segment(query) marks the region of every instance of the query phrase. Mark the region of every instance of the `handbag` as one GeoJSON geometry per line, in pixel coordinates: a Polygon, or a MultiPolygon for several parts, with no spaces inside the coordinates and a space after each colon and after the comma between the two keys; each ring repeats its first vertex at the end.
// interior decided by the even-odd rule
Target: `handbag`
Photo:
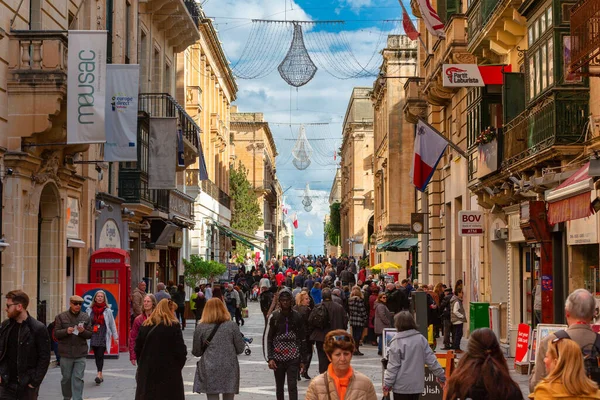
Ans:
{"type": "Polygon", "coordinates": [[[221,324],[220,323],[215,325],[208,338],[202,342],[201,347],[201,351],[203,354],[206,350],[221,324]]]}

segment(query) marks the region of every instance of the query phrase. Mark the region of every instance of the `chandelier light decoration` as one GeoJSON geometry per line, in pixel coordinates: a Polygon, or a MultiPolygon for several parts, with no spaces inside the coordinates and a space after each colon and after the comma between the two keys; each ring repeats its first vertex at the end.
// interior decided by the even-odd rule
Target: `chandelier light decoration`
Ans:
{"type": "Polygon", "coordinates": [[[313,78],[317,71],[317,67],[313,62],[306,48],[303,36],[302,27],[299,23],[294,23],[294,30],[292,42],[289,50],[286,56],[278,67],[279,74],[288,84],[294,87],[299,87],[305,85],[313,78]]]}
{"type": "Polygon", "coordinates": [[[311,157],[313,153],[313,150],[306,136],[305,129],[302,124],[299,129],[299,134],[293,149],[292,150],[292,156],[295,158],[292,162],[295,167],[299,170],[303,170],[309,167],[311,163],[311,157]]]}
{"type": "Polygon", "coordinates": [[[313,232],[310,226],[310,225],[309,223],[305,232],[305,236],[309,237],[313,235],[313,232]]]}
{"type": "Polygon", "coordinates": [[[307,183],[305,188],[304,195],[302,202],[305,211],[307,212],[311,212],[313,208],[312,205],[312,200],[310,194],[309,184],[307,183]]]}

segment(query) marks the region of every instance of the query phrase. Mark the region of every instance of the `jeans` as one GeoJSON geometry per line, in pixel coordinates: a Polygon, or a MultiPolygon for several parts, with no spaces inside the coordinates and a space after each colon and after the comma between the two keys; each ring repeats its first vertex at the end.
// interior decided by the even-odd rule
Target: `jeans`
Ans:
{"type": "Polygon", "coordinates": [[[421,398],[421,393],[413,394],[407,394],[393,393],[393,400],[419,400],[420,396],[421,398]]]}
{"type": "Polygon", "coordinates": [[[39,386],[35,388],[31,388],[28,386],[19,388],[17,384],[10,383],[10,384],[4,386],[0,386],[0,400],[35,400],[38,398],[39,386]]]}
{"type": "MultiPolygon", "coordinates": [[[[207,394],[207,400],[220,400],[220,395],[218,394],[207,394]]],[[[222,394],[222,399],[225,400],[233,400],[235,395],[233,394],[222,394]]]]}
{"type": "Polygon", "coordinates": [[[62,357],[60,366],[62,375],[61,386],[64,399],[67,400],[71,399],[76,400],[83,400],[84,379],[83,381],[86,364],[86,357],[72,358],[62,357]]]}
{"type": "Polygon", "coordinates": [[[323,345],[324,343],[320,341],[315,341],[315,345],[316,345],[319,363],[319,373],[321,374],[327,371],[330,362],[326,354],[323,349],[323,345]]]}
{"type": "Polygon", "coordinates": [[[244,319],[242,316],[241,308],[236,308],[235,313],[235,318],[236,322],[238,325],[239,326],[241,320],[243,326],[244,320],[244,319]]]}
{"type": "Polygon", "coordinates": [[[276,385],[276,400],[284,400],[284,388],[286,377],[287,375],[288,394],[290,400],[298,400],[297,378],[299,370],[299,359],[285,362],[276,362],[276,368],[274,372],[276,385]]]}
{"type": "Polygon", "coordinates": [[[453,327],[453,340],[454,338],[453,345],[452,349],[456,350],[460,349],[461,340],[463,335],[463,323],[459,324],[454,324],[453,327]]]}
{"type": "Polygon", "coordinates": [[[352,326],[352,335],[355,342],[355,351],[358,351],[359,349],[359,344],[362,336],[363,328],[362,326],[352,326]]]}
{"type": "Polygon", "coordinates": [[[382,350],[383,338],[383,334],[379,334],[381,335],[378,335],[378,354],[380,355],[382,354],[382,350]]]}
{"type": "Polygon", "coordinates": [[[185,309],[184,307],[179,306],[176,310],[176,318],[181,322],[181,326],[184,330],[186,326],[186,320],[184,315],[185,309]]]}
{"type": "Polygon", "coordinates": [[[307,376],[308,374],[308,370],[310,366],[312,360],[313,354],[313,346],[315,342],[307,339],[306,343],[306,347],[308,354],[307,358],[306,363],[304,366],[304,372],[307,376]]]}
{"type": "Polygon", "coordinates": [[[106,347],[96,346],[91,346],[92,349],[94,353],[95,362],[97,367],[97,372],[102,372],[103,368],[104,360],[104,354],[106,350],[106,347]]]}
{"type": "Polygon", "coordinates": [[[60,358],[61,358],[59,354],[58,353],[58,342],[56,342],[52,341],[52,350],[54,353],[55,354],[57,363],[60,363],[60,358]]]}
{"type": "Polygon", "coordinates": [[[443,324],[444,337],[443,342],[445,347],[447,348],[451,348],[451,342],[450,337],[452,329],[452,325],[450,320],[448,319],[444,319],[443,324]]]}

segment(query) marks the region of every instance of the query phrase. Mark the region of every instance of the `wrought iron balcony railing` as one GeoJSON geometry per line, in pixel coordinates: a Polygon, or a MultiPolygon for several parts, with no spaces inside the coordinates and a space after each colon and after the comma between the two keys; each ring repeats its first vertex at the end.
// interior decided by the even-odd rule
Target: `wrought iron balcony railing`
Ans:
{"type": "Polygon", "coordinates": [[[230,196],[223,191],[216,185],[212,181],[208,180],[202,180],[201,185],[202,191],[206,193],[222,205],[231,210],[231,200],[230,196]]]}
{"type": "MultiPolygon", "coordinates": [[[[571,10],[570,22],[571,26],[571,59],[570,70],[577,71],[593,63],[598,65],[598,62],[593,60],[600,56],[600,3],[596,0],[580,0],[571,10]]],[[[586,71],[578,71],[582,74],[586,71]]]]}

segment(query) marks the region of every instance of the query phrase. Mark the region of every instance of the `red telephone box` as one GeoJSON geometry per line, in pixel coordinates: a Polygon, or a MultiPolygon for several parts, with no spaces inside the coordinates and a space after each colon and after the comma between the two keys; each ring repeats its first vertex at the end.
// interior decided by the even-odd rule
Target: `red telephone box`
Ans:
{"type": "Polygon", "coordinates": [[[91,272],[90,283],[107,284],[119,284],[120,296],[119,312],[117,316],[119,324],[119,352],[128,352],[128,347],[130,316],[131,267],[129,253],[125,250],[113,248],[105,248],[95,251],[91,256],[91,272]]]}

